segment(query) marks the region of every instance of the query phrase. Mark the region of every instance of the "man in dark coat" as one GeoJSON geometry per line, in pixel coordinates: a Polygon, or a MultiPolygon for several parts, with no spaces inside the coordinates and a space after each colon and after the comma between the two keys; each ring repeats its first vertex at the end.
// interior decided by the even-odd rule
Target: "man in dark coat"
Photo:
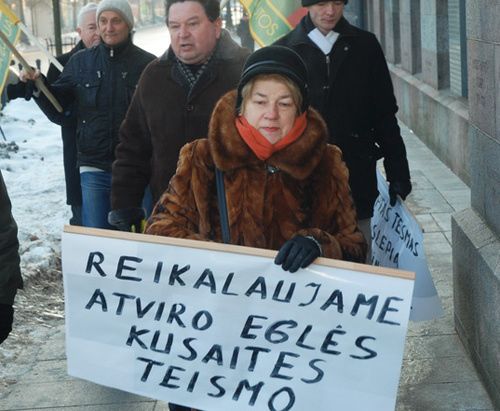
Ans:
{"type": "Polygon", "coordinates": [[[12,329],[14,311],[13,306],[14,299],[18,289],[24,288],[20,270],[20,259],[18,251],[19,245],[17,234],[17,226],[11,212],[11,204],[1,172],[0,173],[0,345],[7,337],[12,329]]]}
{"type": "MultiPolygon", "coordinates": [[[[360,227],[370,246],[371,240],[370,220],[373,215],[374,203],[378,195],[376,173],[376,160],[383,158],[393,206],[398,195],[404,200],[411,191],[410,175],[405,146],[401,136],[396,116],[398,109],[388,68],[381,46],[373,34],[352,26],[343,16],[343,9],[348,0],[334,1],[302,0],[302,5],[308,7],[309,12],[294,29],[275,43],[294,49],[306,62],[309,72],[309,89],[311,105],[319,111],[326,121],[329,129],[329,142],[340,147],[350,172],[350,183],[358,214],[360,227]]],[[[372,257],[369,251],[368,260],[372,257]]]]}
{"type": "MultiPolygon", "coordinates": [[[[107,219],[110,208],[111,170],[119,137],[118,132],[131,100],[142,72],[147,65],[157,57],[132,43],[131,33],[134,25],[134,17],[130,3],[125,0],[102,0],[97,8],[96,17],[102,42],[97,46],[85,49],[75,54],[69,61],[57,81],[47,86],[65,110],[74,102],[78,104],[77,127],[77,164],[80,169],[82,192],[82,221],[84,226],[100,228],[112,228],[107,219]]],[[[59,115],[47,98],[41,94],[34,100],[51,121],[56,121],[59,115]]],[[[23,70],[20,77],[22,81],[33,80],[40,76],[39,72],[32,76],[23,70]]]]}
{"type": "MultiPolygon", "coordinates": [[[[77,165],[76,131],[77,127],[77,106],[74,102],[60,116],[61,133],[63,144],[63,159],[66,187],[66,198],[67,204],[71,206],[72,216],[70,220],[70,224],[75,225],[82,225],[82,196],[80,180],[80,174],[77,165]]],[[[68,52],[56,57],[63,67],[67,64],[70,58],[79,51],[93,46],[99,44],[100,39],[99,32],[96,22],[96,16],[97,4],[93,3],[89,3],[80,10],[77,19],[77,26],[76,30],[81,38],[77,44],[68,52]]],[[[47,81],[52,84],[58,79],[61,73],[55,65],[50,64],[47,74],[47,81]]]]}
{"type": "Polygon", "coordinates": [[[235,42],[227,31],[221,28],[220,7],[218,0],[168,0],[166,4],[167,12],[166,20],[171,39],[171,45],[165,53],[147,67],[140,79],[138,87],[120,130],[120,142],[116,150],[116,160],[113,165],[110,223],[125,231],[140,231],[141,222],[146,216],[141,204],[146,187],[150,186],[153,203],[157,202],[175,172],[180,150],[186,143],[208,136],[208,125],[213,108],[220,97],[237,86],[243,65],[250,53],[235,42]]]}
{"type": "Polygon", "coordinates": [[[249,17],[245,11],[236,29],[236,33],[240,38],[242,47],[247,47],[252,53],[255,48],[255,42],[251,34],[249,23],[249,17]]]}

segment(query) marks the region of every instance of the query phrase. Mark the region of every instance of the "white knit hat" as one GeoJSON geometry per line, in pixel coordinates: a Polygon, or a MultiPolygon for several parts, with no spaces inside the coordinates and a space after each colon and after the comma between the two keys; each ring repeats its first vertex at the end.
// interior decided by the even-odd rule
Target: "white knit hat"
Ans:
{"type": "Polygon", "coordinates": [[[127,24],[130,30],[132,31],[134,24],[134,18],[132,10],[130,3],[126,0],[103,0],[99,3],[96,14],[96,20],[98,24],[100,14],[104,11],[113,11],[121,15],[127,24]]]}
{"type": "Polygon", "coordinates": [[[99,6],[95,3],[91,3],[93,2],[86,4],[79,12],[77,18],[77,27],[80,28],[81,28],[83,15],[84,15],[89,12],[96,12],[98,7],[99,6]]]}

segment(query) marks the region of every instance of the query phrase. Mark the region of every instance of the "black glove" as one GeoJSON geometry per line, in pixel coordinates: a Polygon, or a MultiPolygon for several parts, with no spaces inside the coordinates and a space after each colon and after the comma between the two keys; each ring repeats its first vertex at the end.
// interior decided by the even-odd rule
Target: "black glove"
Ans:
{"type": "Polygon", "coordinates": [[[12,100],[23,97],[27,102],[31,99],[36,88],[34,81],[28,79],[27,83],[20,81],[14,84],[9,84],[7,87],[7,96],[8,100],[12,100]]]}
{"type": "Polygon", "coordinates": [[[108,215],[108,222],[112,225],[117,227],[120,231],[131,232],[135,232],[139,233],[142,232],[145,221],[145,210],[140,207],[131,207],[129,208],[119,209],[110,211],[108,215]]]}
{"type": "Polygon", "coordinates": [[[316,258],[322,256],[322,248],[320,243],[312,237],[298,235],[289,240],[282,246],[277,255],[274,262],[278,265],[282,265],[283,270],[288,271],[292,273],[296,272],[299,268],[305,268],[311,264],[316,258]]]}
{"type": "Polygon", "coordinates": [[[390,204],[391,206],[395,206],[397,199],[398,194],[402,199],[404,201],[409,194],[410,194],[412,190],[412,186],[410,180],[405,181],[396,181],[390,182],[389,188],[390,204]]]}
{"type": "Polygon", "coordinates": [[[14,311],[12,305],[0,304],[0,345],[7,338],[9,334],[12,330],[13,316],[14,311]]]}

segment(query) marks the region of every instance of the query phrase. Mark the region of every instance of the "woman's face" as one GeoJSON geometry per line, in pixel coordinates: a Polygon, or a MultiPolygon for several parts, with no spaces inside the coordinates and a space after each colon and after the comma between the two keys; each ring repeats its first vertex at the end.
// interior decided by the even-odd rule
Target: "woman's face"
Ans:
{"type": "Polygon", "coordinates": [[[293,127],[298,111],[290,90],[285,84],[274,80],[256,80],[244,104],[243,114],[250,125],[257,129],[271,144],[276,144],[281,140],[290,132],[293,127]]]}

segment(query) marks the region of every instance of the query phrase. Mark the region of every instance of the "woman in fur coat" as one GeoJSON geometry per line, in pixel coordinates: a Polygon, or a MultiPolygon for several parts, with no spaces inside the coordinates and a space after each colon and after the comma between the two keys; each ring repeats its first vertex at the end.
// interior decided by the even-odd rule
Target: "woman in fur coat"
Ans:
{"type": "Polygon", "coordinates": [[[308,107],[307,88],[307,70],[301,58],[290,49],[276,45],[260,49],[251,55],[245,64],[238,89],[228,93],[220,99],[212,115],[208,139],[200,139],[186,145],[181,151],[177,170],[147,223],[145,232],[149,234],[217,242],[223,242],[216,184],[216,167],[223,171],[231,244],[279,250],[275,262],[285,270],[294,272],[309,265],[319,256],[356,262],[365,262],[366,242],[357,225],[357,217],[348,181],[348,171],[338,147],[327,144],[328,135],[325,122],[313,108],[308,107]]]}

